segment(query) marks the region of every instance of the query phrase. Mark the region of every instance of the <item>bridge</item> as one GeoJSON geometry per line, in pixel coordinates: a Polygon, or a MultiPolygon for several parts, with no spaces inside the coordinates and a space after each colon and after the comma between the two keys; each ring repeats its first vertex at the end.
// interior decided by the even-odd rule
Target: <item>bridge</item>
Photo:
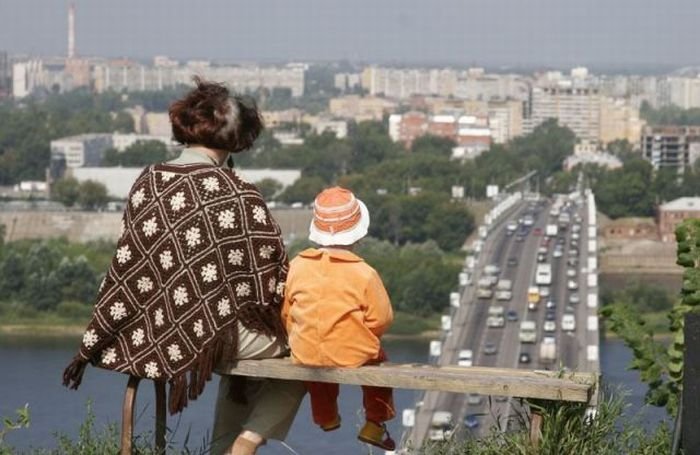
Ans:
{"type": "MultiPolygon", "coordinates": [[[[450,295],[450,313],[443,316],[442,338],[431,342],[431,363],[441,366],[454,365],[519,369],[539,369],[599,373],[599,357],[596,214],[594,194],[587,191],[558,196],[552,200],[541,199],[537,194],[517,192],[506,196],[492,209],[479,229],[479,238],[473,241],[459,277],[460,292],[450,295]],[[538,273],[551,269],[549,278],[538,273]]],[[[448,435],[459,438],[479,437],[495,426],[505,432],[512,423],[517,402],[508,397],[426,391],[413,408],[402,412],[406,430],[402,438],[402,447],[418,447],[427,439],[440,440],[448,435]],[[454,436],[439,429],[438,421],[449,420],[455,432],[454,436]]]]}

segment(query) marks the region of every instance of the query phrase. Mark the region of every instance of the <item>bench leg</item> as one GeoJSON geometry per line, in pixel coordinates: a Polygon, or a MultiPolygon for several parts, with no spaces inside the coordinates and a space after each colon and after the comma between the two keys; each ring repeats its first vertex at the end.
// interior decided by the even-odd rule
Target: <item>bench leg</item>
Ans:
{"type": "Polygon", "coordinates": [[[530,441],[532,445],[536,450],[539,446],[541,436],[541,432],[543,417],[541,414],[533,411],[531,414],[530,423],[530,441]]]}
{"type": "Polygon", "coordinates": [[[155,447],[157,455],[161,455],[165,454],[166,438],[166,384],[164,381],[154,381],[155,389],[156,418],[155,427],[155,447]]]}
{"type": "Polygon", "coordinates": [[[121,455],[132,455],[132,447],[134,416],[134,407],[136,395],[140,378],[134,376],[130,376],[128,382],[124,398],[122,412],[121,455]]]}

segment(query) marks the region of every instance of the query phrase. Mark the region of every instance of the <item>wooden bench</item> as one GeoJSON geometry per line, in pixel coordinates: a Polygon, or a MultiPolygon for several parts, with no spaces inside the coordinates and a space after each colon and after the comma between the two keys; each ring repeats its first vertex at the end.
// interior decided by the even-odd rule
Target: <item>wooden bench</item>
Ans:
{"type": "MultiPolygon", "coordinates": [[[[289,359],[246,360],[238,362],[235,373],[241,376],[327,382],[357,385],[368,385],[419,390],[427,390],[460,393],[477,393],[483,395],[496,395],[512,397],[586,403],[591,403],[596,393],[598,378],[596,373],[561,373],[552,371],[511,369],[484,367],[438,366],[422,364],[400,364],[386,363],[375,366],[365,366],[358,368],[327,368],[293,365],[289,359]]],[[[132,447],[134,404],[139,378],[130,377],[124,399],[122,429],[122,455],[130,455],[132,447]]],[[[165,382],[155,382],[156,398],[156,453],[164,453],[166,420],[165,382]]],[[[542,417],[534,413],[531,428],[531,438],[536,444],[542,417]]]]}

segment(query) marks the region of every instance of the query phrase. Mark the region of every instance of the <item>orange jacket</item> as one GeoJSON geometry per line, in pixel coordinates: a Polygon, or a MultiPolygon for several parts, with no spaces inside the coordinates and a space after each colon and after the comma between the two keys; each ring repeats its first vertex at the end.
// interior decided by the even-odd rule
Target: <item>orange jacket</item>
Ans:
{"type": "Polygon", "coordinates": [[[291,261],[285,289],[285,299],[282,310],[282,317],[288,332],[292,358],[295,363],[317,366],[335,366],[356,367],[378,358],[380,346],[379,339],[392,322],[393,314],[389,298],[378,273],[361,258],[349,251],[317,249],[312,248],[304,251],[291,261]]]}

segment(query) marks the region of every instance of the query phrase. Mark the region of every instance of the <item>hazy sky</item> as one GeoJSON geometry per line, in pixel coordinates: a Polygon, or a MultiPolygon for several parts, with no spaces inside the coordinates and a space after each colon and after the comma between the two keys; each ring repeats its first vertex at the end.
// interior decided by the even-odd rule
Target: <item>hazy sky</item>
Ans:
{"type": "MultiPolygon", "coordinates": [[[[406,63],[440,63],[531,66],[536,65],[683,65],[700,63],[700,0],[290,0],[77,0],[77,47],[79,55],[145,58],[163,54],[176,58],[207,58],[233,60],[341,60],[406,63]]],[[[68,0],[0,0],[0,49],[16,53],[65,55],[68,0]]]]}

